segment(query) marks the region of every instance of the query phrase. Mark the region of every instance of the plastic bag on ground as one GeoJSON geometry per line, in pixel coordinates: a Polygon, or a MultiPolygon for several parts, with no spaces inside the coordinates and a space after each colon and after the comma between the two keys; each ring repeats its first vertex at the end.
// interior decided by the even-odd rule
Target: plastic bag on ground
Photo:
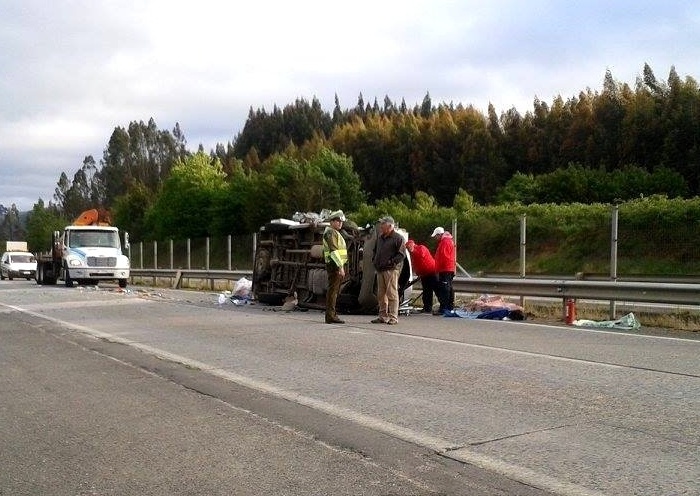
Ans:
{"type": "Polygon", "coordinates": [[[599,321],[587,320],[583,319],[574,321],[572,325],[579,326],[606,328],[612,328],[628,330],[638,330],[642,325],[638,322],[633,313],[629,313],[617,320],[599,321]]]}
{"type": "Polygon", "coordinates": [[[242,298],[248,298],[252,289],[252,281],[242,276],[234,285],[233,295],[242,298]]]}

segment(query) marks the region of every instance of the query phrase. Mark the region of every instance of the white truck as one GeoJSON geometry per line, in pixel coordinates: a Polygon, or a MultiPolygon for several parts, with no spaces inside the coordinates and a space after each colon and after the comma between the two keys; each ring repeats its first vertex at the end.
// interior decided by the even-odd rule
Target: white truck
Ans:
{"type": "Polygon", "coordinates": [[[33,254],[28,252],[26,241],[6,241],[6,250],[0,258],[0,280],[18,278],[25,278],[28,280],[35,277],[37,263],[33,254]]]}
{"type": "Polygon", "coordinates": [[[124,233],[124,243],[121,242],[119,228],[110,225],[111,222],[106,212],[93,209],[82,213],[71,225],[65,227],[63,231],[55,231],[52,235],[52,247],[50,251],[36,254],[37,264],[35,281],[41,285],[55,285],[59,279],[64,281],[66,287],[72,287],[74,283],[96,285],[99,281],[114,280],[118,282],[119,287],[123,288],[127,286],[130,270],[129,258],[122,253],[122,246],[128,250],[128,233],[124,233]]]}

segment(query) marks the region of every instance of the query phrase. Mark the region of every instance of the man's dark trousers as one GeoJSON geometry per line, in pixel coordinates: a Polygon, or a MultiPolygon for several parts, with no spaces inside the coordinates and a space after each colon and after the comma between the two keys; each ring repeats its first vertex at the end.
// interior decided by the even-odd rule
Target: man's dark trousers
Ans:
{"type": "Polygon", "coordinates": [[[326,268],[328,277],[328,287],[326,297],[326,308],[325,319],[327,323],[331,322],[338,319],[336,309],[336,304],[340,289],[342,278],[339,273],[338,267],[334,264],[327,264],[326,268]]]}

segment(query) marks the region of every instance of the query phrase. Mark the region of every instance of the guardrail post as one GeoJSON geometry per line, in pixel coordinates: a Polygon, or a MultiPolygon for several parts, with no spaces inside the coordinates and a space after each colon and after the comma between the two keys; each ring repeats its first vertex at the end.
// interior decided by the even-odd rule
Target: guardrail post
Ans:
{"type": "Polygon", "coordinates": [[[174,244],[173,239],[171,239],[169,240],[170,254],[170,262],[169,267],[172,271],[173,268],[174,262],[174,244]]]}
{"type": "MultiPolygon", "coordinates": [[[[612,210],[611,229],[611,251],[610,274],[611,281],[617,281],[617,259],[618,237],[619,206],[615,205],[612,210]]],[[[616,315],[616,300],[610,300],[609,316],[610,320],[614,320],[616,315]]]]}
{"type": "Polygon", "coordinates": [[[208,270],[210,269],[210,238],[206,236],[205,241],[205,269],[208,270]]]}
{"type": "Polygon", "coordinates": [[[253,233],[252,238],[252,258],[253,266],[255,266],[255,254],[257,242],[257,233],[253,233]]]}
{"type": "MultiPolygon", "coordinates": [[[[153,240],[153,249],[154,265],[153,269],[158,269],[158,264],[157,259],[158,261],[158,256],[157,241],[153,240]]],[[[157,278],[155,275],[153,278],[153,284],[155,287],[157,282],[157,278]]]]}
{"type": "Polygon", "coordinates": [[[227,267],[229,271],[232,270],[232,236],[228,234],[227,239],[227,257],[228,263],[227,267]]]}
{"type": "Polygon", "coordinates": [[[139,242],[140,263],[140,268],[143,269],[143,241],[141,242],[139,242]]]}
{"type": "MultiPolygon", "coordinates": [[[[187,237],[187,269],[191,271],[191,239],[187,237]]],[[[188,283],[189,285],[189,281],[188,279],[188,283]]]]}
{"type": "MultiPolygon", "coordinates": [[[[525,279],[526,273],[526,228],[527,224],[526,219],[526,214],[522,214],[520,221],[520,277],[525,279]]],[[[520,306],[524,308],[525,302],[525,297],[520,295],[520,306]]]]}
{"type": "MultiPolygon", "coordinates": [[[[205,251],[206,251],[205,258],[205,267],[206,271],[210,271],[210,238],[206,236],[205,251]]],[[[215,279],[211,278],[209,279],[210,285],[210,289],[213,290],[214,288],[214,280],[215,279]]]]}

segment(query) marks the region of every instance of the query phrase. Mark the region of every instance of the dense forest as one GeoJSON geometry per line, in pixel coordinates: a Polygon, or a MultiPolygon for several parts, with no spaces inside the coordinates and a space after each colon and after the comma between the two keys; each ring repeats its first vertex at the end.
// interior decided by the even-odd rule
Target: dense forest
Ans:
{"type": "MultiPolygon", "coordinates": [[[[30,213],[26,234],[38,244],[43,235],[89,207],[102,206],[111,209],[117,225],[130,231],[134,240],[192,237],[253,232],[267,219],[326,208],[341,208],[352,213],[390,197],[413,199],[426,197],[437,206],[450,207],[465,196],[478,205],[596,202],[615,203],[650,195],[661,195],[671,198],[692,198],[700,194],[700,91],[693,77],[680,78],[672,66],[666,80],[658,80],[647,64],[633,87],[617,81],[606,71],[600,92],[587,89],[566,100],[558,96],[550,104],[535,98],[532,110],[522,114],[513,108],[498,115],[491,105],[486,115],[470,105],[432,102],[429,94],[414,108],[388,98],[366,102],[361,94],[354,107],[342,109],[337,97],[333,111],[324,110],[317,99],[299,99],[283,107],[250,109],[244,128],[227,143],[217,144],[214,150],[190,150],[179,123],[171,130],[160,130],[153,119],[113,129],[99,161],[88,155],[72,176],[61,173],[53,197],[47,204],[41,198],[30,213]]],[[[8,239],[6,232],[14,217],[5,215],[0,238],[8,239]]]]}

